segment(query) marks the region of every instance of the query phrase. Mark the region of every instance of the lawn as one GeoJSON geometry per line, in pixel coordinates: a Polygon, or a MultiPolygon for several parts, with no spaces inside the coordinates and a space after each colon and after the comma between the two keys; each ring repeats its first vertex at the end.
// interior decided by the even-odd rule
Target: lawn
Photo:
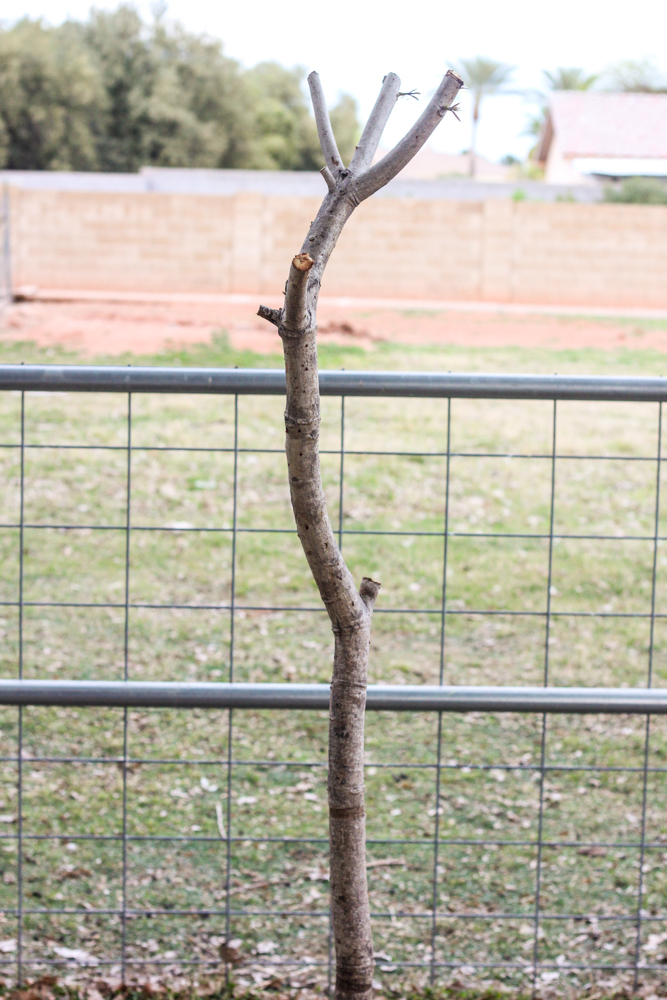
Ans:
{"type": "MultiPolygon", "coordinates": [[[[388,683],[543,684],[586,685],[646,686],[667,684],[667,557],[658,545],[653,641],[651,631],[659,405],[653,404],[558,403],[552,549],[549,544],[554,406],[549,402],[452,400],[431,400],[346,399],[343,519],[340,514],[341,401],[323,399],[323,469],[331,516],[353,573],[374,575],[383,585],[373,625],[370,681],[388,683]]],[[[233,712],[199,711],[124,711],[33,708],[22,710],[21,860],[18,864],[17,710],[2,710],[2,855],[0,956],[12,981],[19,918],[28,977],[59,967],[72,982],[119,977],[123,947],[130,979],[142,982],[152,975],[175,986],[224,974],[219,947],[232,939],[243,960],[231,972],[238,989],[320,990],[327,979],[326,712],[233,712]]],[[[281,398],[240,397],[238,404],[237,486],[234,490],[235,403],[232,397],[135,395],[132,400],[131,531],[126,639],[127,397],[119,394],[25,394],[23,614],[19,630],[20,395],[6,392],[0,400],[0,445],[5,483],[0,527],[3,677],[17,676],[20,634],[24,677],[123,678],[179,680],[327,681],[333,640],[293,528],[285,475],[281,398]]],[[[580,996],[589,985],[612,992],[632,983],[633,972],[604,968],[635,963],[641,877],[640,963],[666,963],[667,725],[654,717],[645,760],[645,718],[569,716],[542,718],[507,714],[436,715],[369,713],[366,738],[369,876],[379,983],[387,996],[403,997],[434,980],[436,988],[530,990],[534,957],[536,889],[539,874],[538,985],[546,995],[580,996]]],[[[322,350],[322,368],[663,374],[665,356],[643,352],[422,349],[379,344],[374,351],[328,346],[322,350]]],[[[233,352],[221,334],[212,346],[113,363],[276,367],[281,358],[233,352]]],[[[23,344],[4,344],[3,362],[74,363],[80,358],[23,344]]],[[[659,969],[639,973],[644,993],[662,993],[665,976],[659,969]]]]}

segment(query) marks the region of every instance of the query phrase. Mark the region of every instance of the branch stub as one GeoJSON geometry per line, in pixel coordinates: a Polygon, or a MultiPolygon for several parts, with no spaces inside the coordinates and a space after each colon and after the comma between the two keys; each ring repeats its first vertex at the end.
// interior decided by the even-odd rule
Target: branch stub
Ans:
{"type": "Polygon", "coordinates": [[[359,590],[359,595],[370,611],[373,607],[381,588],[381,584],[368,577],[363,577],[361,583],[359,590]]]}
{"type": "Polygon", "coordinates": [[[315,262],[308,253],[298,253],[293,259],[292,263],[296,270],[303,272],[307,272],[311,269],[315,262]]]}

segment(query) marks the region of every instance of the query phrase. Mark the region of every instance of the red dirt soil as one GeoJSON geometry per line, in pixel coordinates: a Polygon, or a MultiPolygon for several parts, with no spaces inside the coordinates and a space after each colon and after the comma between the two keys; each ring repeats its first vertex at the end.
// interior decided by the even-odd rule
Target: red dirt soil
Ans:
{"type": "MultiPolygon", "coordinates": [[[[281,353],[280,341],[274,329],[255,315],[258,303],[250,296],[173,296],[167,301],[141,296],[88,293],[59,293],[63,301],[53,301],[46,292],[39,298],[13,303],[0,317],[0,342],[27,340],[45,347],[59,346],[89,356],[131,353],[142,355],[156,353],[162,349],[210,342],[213,332],[225,330],[233,347],[264,353],[281,353]]],[[[603,316],[579,315],[570,307],[566,316],[540,307],[496,307],[483,304],[434,304],[435,308],[422,308],[428,303],[320,300],[319,331],[322,341],[373,347],[379,340],[415,345],[458,345],[472,347],[613,348],[622,346],[667,351],[667,314],[645,317],[600,310],[603,316]]]]}

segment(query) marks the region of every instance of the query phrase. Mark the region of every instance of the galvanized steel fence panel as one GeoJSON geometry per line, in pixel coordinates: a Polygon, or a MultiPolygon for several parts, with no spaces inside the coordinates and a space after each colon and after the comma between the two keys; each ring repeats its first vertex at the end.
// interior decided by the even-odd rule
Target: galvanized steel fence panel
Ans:
{"type": "MultiPolygon", "coordinates": [[[[611,961],[604,965],[568,963],[568,969],[630,971],[636,979],[643,970],[660,970],[664,966],[644,961],[641,954],[644,886],[643,875],[646,850],[664,845],[648,841],[646,819],[649,773],[667,769],[649,766],[651,714],[667,711],[667,691],[652,689],[655,621],[667,616],[656,611],[656,570],[660,531],[660,483],[662,440],[662,404],[667,398],[667,379],[560,376],[473,375],[322,371],[321,394],[341,397],[340,446],[340,483],[341,513],[346,455],[411,454],[345,450],[345,396],[439,398],[447,411],[447,448],[439,454],[446,462],[444,532],[426,532],[443,543],[443,585],[441,606],[417,609],[379,608],[377,614],[426,613],[440,616],[440,688],[373,686],[369,693],[369,709],[436,710],[439,714],[436,761],[415,766],[433,769],[436,807],[444,772],[464,766],[443,760],[443,712],[476,710],[542,712],[540,763],[519,766],[540,776],[537,838],[518,837],[510,842],[536,847],[533,912],[449,912],[438,908],[438,868],[440,848],[447,842],[435,809],[433,852],[433,904],[426,912],[409,914],[431,924],[431,955],[427,961],[396,964],[429,967],[432,981],[441,973],[470,963],[437,961],[435,944],[438,921],[531,920],[534,934],[529,969],[534,980],[545,971],[563,967],[539,957],[540,928],[544,921],[591,918],[588,913],[546,913],[541,904],[544,848],[569,844],[544,837],[545,774],[565,768],[546,762],[548,712],[630,712],[646,714],[643,765],[633,770],[642,783],[642,814],[638,841],[625,845],[639,849],[638,889],[632,908],[615,918],[637,927],[633,961],[611,961]],[[554,527],[556,462],[578,457],[557,452],[558,399],[658,403],[657,453],[616,459],[652,463],[655,467],[655,513],[652,533],[622,537],[652,543],[651,610],[623,615],[647,619],[650,627],[647,689],[549,689],[550,631],[555,618],[618,616],[616,612],[563,611],[551,608],[553,546],[557,538],[597,538],[605,535],[556,533],[554,527]],[[550,464],[550,514],[548,531],[524,536],[544,539],[549,549],[545,611],[511,611],[461,610],[448,605],[446,589],[449,538],[484,533],[451,531],[449,520],[450,461],[455,457],[479,457],[482,453],[456,452],[451,449],[451,400],[455,398],[553,400],[550,452],[542,454],[489,455],[540,459],[550,464]],[[541,618],[544,622],[543,689],[443,687],[446,622],[450,615],[518,614],[541,618]]],[[[326,707],[328,688],[323,685],[234,685],[234,626],[236,612],[254,609],[238,600],[235,583],[237,537],[246,530],[238,524],[238,454],[256,449],[239,448],[239,396],[257,394],[280,395],[285,391],[282,371],[58,366],[0,366],[0,390],[20,392],[20,442],[3,446],[18,451],[20,463],[20,521],[0,526],[19,531],[18,599],[1,603],[18,609],[18,681],[0,681],[0,703],[18,705],[18,735],[15,761],[18,771],[18,810],[16,834],[2,834],[18,843],[17,907],[3,911],[19,920],[16,955],[1,959],[4,966],[14,964],[19,981],[27,967],[46,963],[24,958],[22,932],[25,915],[66,912],[27,904],[24,889],[24,848],[31,839],[61,839],[62,835],[25,833],[22,807],[24,756],[22,704],[124,705],[123,753],[115,760],[122,768],[122,831],[114,838],[122,843],[122,899],[119,905],[92,912],[119,916],[122,926],[121,953],[116,961],[124,977],[129,968],[157,962],[127,957],[127,920],[158,910],[134,910],[127,904],[128,844],[133,840],[171,840],[175,837],[134,837],[128,831],[128,767],[147,762],[130,756],[128,741],[128,707],[139,705],[229,706],[229,753],[217,762],[228,770],[227,794],[222,835],[226,857],[226,901],[223,909],[183,910],[183,917],[224,915],[227,938],[233,935],[234,918],[254,911],[233,906],[230,884],[233,844],[238,840],[281,839],[235,837],[232,790],[235,761],[232,755],[233,707],[326,707]],[[210,607],[230,613],[230,684],[198,685],[131,682],[128,667],[130,612],[139,607],[177,608],[196,605],[150,604],[130,600],[130,540],[134,531],[151,530],[132,525],[132,455],[143,447],[133,444],[132,399],[134,393],[218,393],[234,395],[234,446],[215,450],[230,452],[233,462],[233,506],[231,527],[218,529],[231,535],[231,600],[210,607]],[[25,457],[30,449],[59,446],[34,444],[26,439],[27,392],[112,392],[128,394],[125,444],[75,446],[123,452],[126,463],[124,522],[102,527],[124,534],[124,598],[121,602],[27,601],[24,595],[24,532],[29,528],[102,528],[91,524],[32,524],[25,521],[25,457]],[[23,681],[23,624],[25,607],[117,607],[124,615],[124,682],[23,681]]],[[[488,963],[489,968],[526,971],[526,962],[511,961],[488,963]]],[[[265,910],[279,917],[298,916],[297,910],[265,910]]],[[[68,839],[95,839],[95,835],[73,830],[68,839]]],[[[517,770],[515,765],[481,764],[472,767],[517,770]]],[[[602,771],[620,768],[581,764],[580,770],[602,771]]],[[[338,527],[339,539],[356,532],[343,526],[342,513],[338,527]]],[[[249,760],[242,765],[276,766],[279,762],[249,760]]],[[[318,610],[310,607],[262,608],[258,610],[318,610]]],[[[460,843],[488,844],[499,842],[481,838],[460,843]]],[[[81,757],[40,758],[74,763],[81,757]]],[[[524,535],[495,533],[494,537],[520,538],[524,535]]],[[[606,459],[607,455],[585,455],[586,459],[606,459]]],[[[374,915],[395,919],[396,912],[374,915]]],[[[328,915],[326,908],[307,915],[328,915]]],[[[413,843],[383,839],[381,843],[413,843]]]]}

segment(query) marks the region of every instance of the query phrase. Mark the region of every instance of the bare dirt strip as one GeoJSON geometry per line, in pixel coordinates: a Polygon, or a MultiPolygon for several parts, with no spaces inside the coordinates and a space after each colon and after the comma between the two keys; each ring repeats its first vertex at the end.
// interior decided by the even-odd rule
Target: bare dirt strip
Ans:
{"type": "MultiPolygon", "coordinates": [[[[375,343],[384,341],[414,345],[458,345],[472,347],[537,347],[559,349],[631,347],[667,351],[667,310],[640,310],[586,309],[480,303],[439,303],[399,300],[323,299],[320,308],[320,335],[325,342],[354,343],[372,350],[375,343]]],[[[153,354],[165,348],[208,343],[216,332],[226,331],[232,347],[264,353],[280,352],[280,342],[275,330],[255,315],[259,297],[248,295],[176,295],[160,297],[146,293],[41,292],[10,305],[0,316],[0,342],[27,340],[44,347],[63,347],[89,356],[134,353],[138,355],[153,354]]],[[[278,300],[262,297],[268,305],[279,305],[278,300]]]]}

